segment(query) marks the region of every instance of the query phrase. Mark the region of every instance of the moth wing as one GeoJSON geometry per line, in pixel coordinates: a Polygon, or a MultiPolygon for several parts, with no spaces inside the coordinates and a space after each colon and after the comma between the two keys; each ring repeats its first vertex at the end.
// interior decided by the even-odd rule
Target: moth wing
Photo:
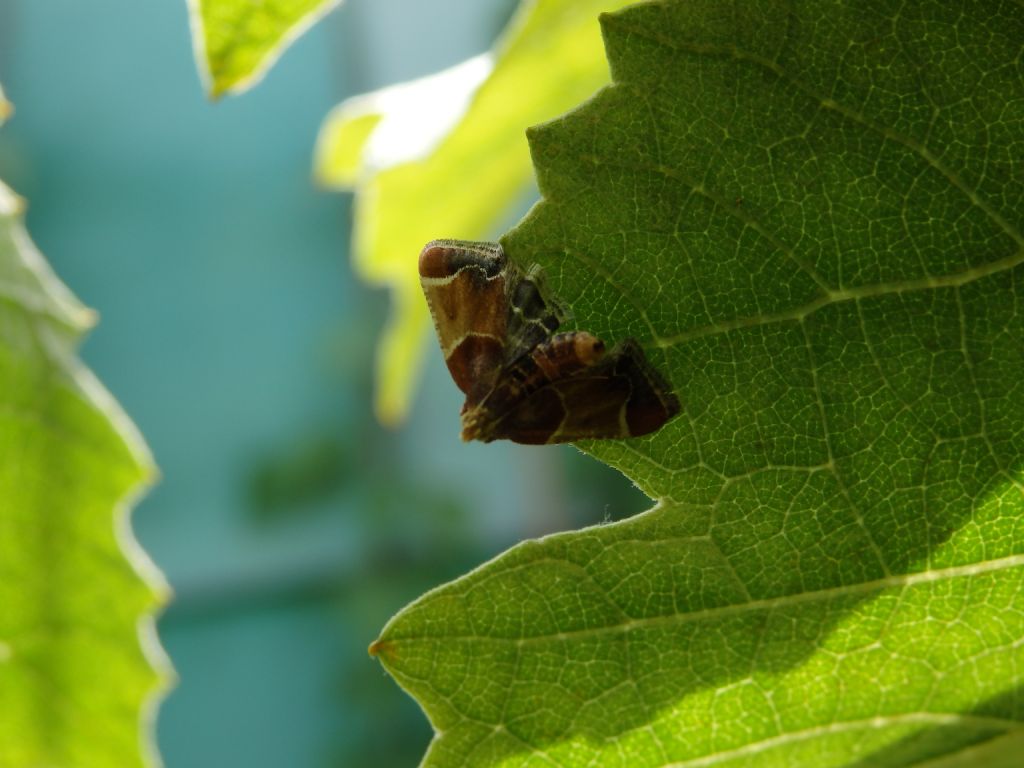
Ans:
{"type": "Polygon", "coordinates": [[[535,347],[547,341],[570,316],[566,307],[550,297],[540,268],[536,265],[524,275],[515,272],[509,267],[506,289],[508,296],[508,343],[505,360],[512,361],[531,352],[535,347]]]}
{"type": "Polygon", "coordinates": [[[431,313],[447,366],[456,384],[467,396],[467,402],[476,402],[490,390],[506,358],[508,310],[506,291],[507,260],[498,244],[451,240],[438,240],[428,243],[420,254],[419,263],[420,282],[431,313]]]}
{"type": "Polygon", "coordinates": [[[564,443],[587,439],[609,439],[641,436],[656,430],[681,411],[680,402],[668,384],[647,361],[642,349],[634,341],[628,341],[609,352],[594,364],[565,377],[554,379],[517,401],[508,403],[506,412],[492,414],[494,422],[488,431],[494,440],[503,438],[526,444],[564,443]]]}

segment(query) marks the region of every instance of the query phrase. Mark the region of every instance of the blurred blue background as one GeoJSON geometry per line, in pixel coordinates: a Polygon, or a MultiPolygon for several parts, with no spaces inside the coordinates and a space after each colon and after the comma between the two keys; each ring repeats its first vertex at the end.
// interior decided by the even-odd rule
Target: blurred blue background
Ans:
{"type": "Polygon", "coordinates": [[[252,92],[213,105],[205,100],[195,69],[184,0],[0,0],[0,82],[18,111],[0,133],[0,176],[29,201],[29,232],[63,279],[102,319],[82,349],[84,357],[142,430],[160,466],[162,480],[136,508],[134,529],[176,592],[159,625],[160,636],[181,678],[158,715],[158,745],[168,768],[416,765],[431,735],[424,715],[365,652],[388,617],[428,589],[458,576],[524,538],[626,516],[647,506],[625,478],[566,447],[463,444],[457,439],[460,398],[435,349],[409,423],[394,433],[375,424],[370,407],[373,346],[385,315],[387,296],[356,283],[349,268],[350,197],[317,191],[309,179],[316,130],[331,107],[347,96],[444,68],[489,48],[514,9],[514,0],[350,0],[296,43],[252,92]]]}

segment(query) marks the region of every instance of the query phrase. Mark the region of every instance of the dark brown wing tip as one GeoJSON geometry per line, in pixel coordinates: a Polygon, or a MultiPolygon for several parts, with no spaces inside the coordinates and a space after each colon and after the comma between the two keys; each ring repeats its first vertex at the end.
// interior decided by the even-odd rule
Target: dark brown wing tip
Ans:
{"type": "Polygon", "coordinates": [[[418,265],[419,274],[423,277],[445,277],[448,273],[448,254],[450,247],[442,240],[432,240],[423,247],[419,256],[418,265]]]}
{"type": "Polygon", "coordinates": [[[489,277],[493,277],[502,269],[505,263],[504,251],[498,243],[445,239],[436,239],[428,242],[421,251],[418,264],[420,277],[429,278],[441,278],[450,277],[467,265],[483,266],[489,277]]]}
{"type": "Polygon", "coordinates": [[[621,343],[619,347],[619,354],[632,360],[637,370],[646,382],[649,393],[660,406],[647,413],[647,418],[641,420],[647,422],[642,428],[638,423],[638,429],[634,436],[649,434],[658,430],[682,411],[681,402],[670,382],[648,359],[642,346],[634,339],[630,338],[621,343]],[[657,410],[664,412],[655,416],[657,410]]]}

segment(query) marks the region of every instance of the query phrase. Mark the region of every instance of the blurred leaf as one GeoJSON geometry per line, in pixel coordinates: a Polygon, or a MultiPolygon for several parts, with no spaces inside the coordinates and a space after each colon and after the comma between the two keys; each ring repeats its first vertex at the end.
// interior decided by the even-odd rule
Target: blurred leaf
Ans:
{"type": "Polygon", "coordinates": [[[383,116],[377,111],[368,112],[351,110],[352,101],[346,101],[332,112],[326,125],[330,127],[332,131],[320,133],[323,146],[318,146],[315,172],[323,183],[346,187],[356,185],[362,173],[362,154],[367,143],[383,116]]]}
{"type": "Polygon", "coordinates": [[[328,12],[340,4],[341,0],[189,0],[193,45],[201,78],[210,98],[217,98],[227,93],[241,93],[259,82],[285,49],[328,12]]]}
{"type": "Polygon", "coordinates": [[[163,583],[133,539],[128,520],[129,503],[153,477],[154,469],[145,445],[117,404],[75,357],[75,347],[94,318],[53,274],[24,231],[20,199],[0,183],[0,681],[0,766],[129,766],[142,764],[151,740],[152,715],[158,689],[168,675],[150,623],[163,583]]]}
{"type": "Polygon", "coordinates": [[[0,87],[0,125],[13,113],[13,107],[10,102],[6,100],[2,87],[0,87]]]}
{"type": "Polygon", "coordinates": [[[274,454],[258,458],[249,469],[247,481],[248,507],[258,519],[269,521],[289,515],[301,515],[309,511],[307,507],[338,493],[350,479],[354,457],[350,454],[349,445],[335,435],[315,433],[306,436],[296,444],[276,450],[274,454]]]}
{"type": "Polygon", "coordinates": [[[371,650],[425,709],[437,734],[424,762],[430,766],[912,766],[1021,732],[1024,671],[1024,194],[1024,82],[1020,65],[1024,17],[1014,3],[756,2],[687,1],[641,4],[602,20],[615,84],[569,115],[530,132],[543,202],[503,241],[511,259],[544,266],[556,294],[571,304],[577,324],[612,342],[635,336],[677,388],[685,413],[649,438],[588,443],[587,451],[624,471],[659,504],[629,521],[524,543],[453,583],[429,593],[391,620],[371,650]]]}
{"type": "Polygon", "coordinates": [[[540,0],[524,4],[496,50],[493,70],[461,112],[490,63],[488,58],[473,59],[460,67],[398,91],[390,89],[341,104],[324,123],[318,144],[316,175],[324,184],[357,189],[353,252],[357,272],[371,284],[391,286],[393,310],[378,354],[376,412],[383,423],[394,424],[405,418],[422,362],[430,322],[416,272],[416,259],[424,243],[439,236],[481,240],[494,234],[512,205],[528,191],[532,174],[524,128],[555,116],[584,99],[607,81],[607,64],[602,51],[596,17],[602,11],[623,7],[624,0],[540,0]],[[384,132],[386,124],[406,129],[381,136],[369,130],[372,115],[383,115],[376,129],[384,132]],[[424,125],[449,127],[461,116],[453,130],[441,139],[424,125]],[[420,145],[424,132],[434,140],[420,145]]]}

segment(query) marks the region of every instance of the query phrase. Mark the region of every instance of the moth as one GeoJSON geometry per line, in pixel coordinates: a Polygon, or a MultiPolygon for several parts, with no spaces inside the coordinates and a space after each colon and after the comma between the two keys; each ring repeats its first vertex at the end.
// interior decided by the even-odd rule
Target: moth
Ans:
{"type": "Polygon", "coordinates": [[[426,245],[419,256],[419,275],[449,372],[466,399],[461,411],[462,439],[489,442],[502,438],[525,444],[561,443],[587,439],[636,437],[655,431],[680,411],[680,403],[669,385],[648,362],[637,341],[628,339],[608,351],[601,340],[587,331],[556,332],[567,315],[560,305],[545,298],[539,268],[525,274],[507,259],[499,243],[436,239],[426,245]]]}

